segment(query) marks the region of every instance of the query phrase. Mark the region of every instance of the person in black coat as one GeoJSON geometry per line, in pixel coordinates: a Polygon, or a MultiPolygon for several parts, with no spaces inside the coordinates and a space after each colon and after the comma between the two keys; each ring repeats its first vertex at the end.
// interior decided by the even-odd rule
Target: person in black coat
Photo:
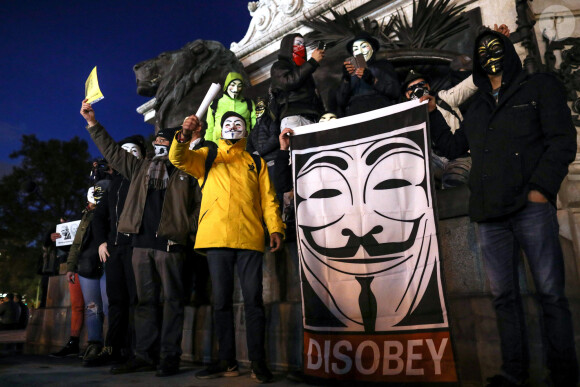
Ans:
{"type": "Polygon", "coordinates": [[[398,102],[400,91],[400,84],[396,73],[392,65],[387,60],[375,58],[380,47],[378,41],[366,32],[361,32],[353,39],[347,43],[347,51],[351,55],[363,54],[366,62],[366,67],[356,67],[348,61],[344,61],[343,75],[341,83],[336,94],[336,100],[338,107],[338,116],[343,117],[357,114],[392,105],[398,102]]]}
{"type": "Polygon", "coordinates": [[[519,58],[510,40],[499,32],[487,31],[477,37],[474,53],[474,83],[479,89],[460,127],[453,136],[435,105],[434,97],[429,96],[421,98],[429,101],[431,135],[438,148],[451,158],[458,156],[470,148],[473,162],[469,183],[471,194],[469,208],[471,219],[478,223],[478,234],[498,320],[503,364],[501,374],[489,379],[489,386],[515,386],[527,383],[529,362],[528,346],[518,279],[518,263],[521,246],[526,255],[541,305],[548,366],[553,384],[557,386],[575,386],[578,382],[578,370],[571,316],[564,290],[564,266],[555,207],[558,190],[576,154],[576,131],[572,122],[563,85],[551,74],[528,74],[524,72],[519,58]]]}
{"type": "MultiPolygon", "coordinates": [[[[256,105],[256,111],[257,121],[256,125],[248,137],[246,149],[249,153],[253,153],[257,154],[264,159],[268,166],[268,171],[272,180],[274,179],[274,167],[277,156],[280,150],[279,136],[280,132],[280,125],[269,109],[264,98],[258,97],[256,105]]],[[[277,196],[280,203],[282,203],[282,196],[283,192],[276,190],[277,196]]]]}
{"type": "Polygon", "coordinates": [[[271,89],[275,106],[270,106],[277,118],[281,121],[280,130],[317,122],[323,110],[323,104],[317,91],[312,74],[316,71],[324,57],[324,50],[318,49],[313,51],[310,59],[306,60],[306,49],[302,35],[295,33],[284,36],[281,42],[277,61],[271,66],[271,89]]]}
{"type": "MultiPolygon", "coordinates": [[[[124,360],[132,355],[134,349],[135,339],[133,315],[136,298],[135,279],[132,266],[132,237],[118,232],[117,227],[119,220],[128,192],[130,181],[116,171],[112,171],[109,189],[97,207],[92,222],[96,240],[99,246],[99,255],[101,260],[106,263],[105,267],[106,277],[106,287],[108,299],[108,328],[104,346],[101,352],[84,360],[85,366],[100,366],[124,360]]],[[[118,143],[121,147],[138,158],[142,158],[145,153],[144,136],[136,135],[125,138],[118,143]]]]}

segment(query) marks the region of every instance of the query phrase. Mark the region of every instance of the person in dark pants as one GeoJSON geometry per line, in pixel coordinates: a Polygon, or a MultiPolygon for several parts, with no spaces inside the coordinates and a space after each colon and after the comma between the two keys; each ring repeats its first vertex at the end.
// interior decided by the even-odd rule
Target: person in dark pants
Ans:
{"type": "Polygon", "coordinates": [[[224,114],[221,121],[222,135],[212,162],[208,148],[190,151],[188,145],[192,138],[200,138],[201,126],[197,116],[190,116],[184,121],[182,131],[177,133],[170,151],[170,160],[178,168],[201,180],[203,194],[195,248],[206,252],[212,281],[215,326],[219,344],[219,357],[220,361],[197,373],[197,377],[203,379],[239,375],[236,357],[233,305],[234,271],[236,265],[244,300],[244,304],[248,351],[251,362],[251,376],[261,383],[271,381],[273,377],[266,364],[265,353],[265,314],[262,295],[262,265],[264,246],[264,222],[269,230],[271,252],[281,248],[284,228],[280,217],[274,188],[270,182],[269,175],[263,159],[251,155],[245,150],[247,133],[243,116],[231,111],[224,114]]]}
{"type": "Polygon", "coordinates": [[[115,374],[154,370],[159,357],[156,376],[169,376],[179,372],[184,312],[184,289],[182,276],[185,245],[190,235],[194,204],[194,180],[185,173],[174,168],[168,160],[167,154],[176,129],[166,128],[159,131],[153,143],[156,155],[151,159],[138,159],[128,153],[117,144],[97,121],[92,106],[83,101],[80,113],[87,121],[87,128],[94,142],[112,167],[128,179],[130,183],[126,201],[119,219],[118,232],[133,234],[133,244],[132,264],[135,277],[138,301],[135,312],[136,350],[134,358],[110,370],[115,374]],[[162,323],[158,324],[160,293],[163,292],[162,305],[162,323]],[[156,342],[160,342],[160,351],[156,350],[156,342]]]}
{"type": "Polygon", "coordinates": [[[578,382],[578,367],[571,315],[564,291],[565,274],[562,250],[559,241],[555,202],[559,188],[576,154],[576,133],[566,101],[566,93],[562,84],[550,74],[528,74],[522,70],[521,62],[510,40],[499,32],[487,31],[478,36],[475,46],[473,80],[479,90],[460,128],[453,135],[436,107],[434,97],[428,96],[420,98],[429,102],[431,137],[448,158],[464,153],[469,145],[473,162],[469,183],[471,193],[469,209],[471,219],[476,222],[486,270],[494,300],[500,337],[502,358],[501,373],[488,379],[488,386],[519,386],[528,384],[529,351],[518,277],[518,264],[521,248],[525,252],[542,310],[542,327],[551,382],[556,386],[576,386],[578,382]]]}
{"type": "MultiPolygon", "coordinates": [[[[98,355],[84,360],[84,366],[99,366],[121,362],[132,356],[135,348],[134,315],[134,308],[136,301],[135,279],[132,266],[132,253],[131,236],[118,232],[117,226],[127,195],[130,182],[116,171],[112,171],[109,189],[97,207],[92,222],[96,240],[99,245],[99,254],[101,261],[105,262],[106,287],[109,304],[108,319],[108,328],[104,347],[98,355]]],[[[126,151],[139,159],[145,154],[144,138],[137,134],[122,140],[118,144],[126,151]]]]}

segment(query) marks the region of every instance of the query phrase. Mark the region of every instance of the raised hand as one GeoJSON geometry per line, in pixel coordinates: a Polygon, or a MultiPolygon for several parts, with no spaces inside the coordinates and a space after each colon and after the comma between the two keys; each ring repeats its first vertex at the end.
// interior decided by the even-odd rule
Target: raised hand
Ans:
{"type": "Polygon", "coordinates": [[[88,126],[91,127],[97,124],[94,111],[91,104],[87,103],[88,98],[82,101],[82,106],[80,112],[80,113],[87,122],[88,126]]]}

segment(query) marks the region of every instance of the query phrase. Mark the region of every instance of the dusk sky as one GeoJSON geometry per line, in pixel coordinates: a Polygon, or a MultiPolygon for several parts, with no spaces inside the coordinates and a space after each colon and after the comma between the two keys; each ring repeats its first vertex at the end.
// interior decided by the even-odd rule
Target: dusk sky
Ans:
{"type": "Polygon", "coordinates": [[[135,133],[149,135],[154,127],[143,122],[143,117],[135,109],[150,99],[136,94],[136,83],[132,67],[138,62],[155,57],[162,52],[179,49],[187,43],[198,39],[217,40],[229,49],[230,43],[242,40],[251,20],[246,1],[202,0],[179,1],[141,0],[137,1],[111,0],[84,2],[65,0],[0,0],[0,118],[0,137],[4,145],[0,148],[0,176],[9,164],[18,164],[19,160],[11,160],[8,154],[20,148],[20,140],[23,134],[36,134],[41,141],[53,138],[67,140],[77,135],[89,142],[91,155],[99,155],[85,129],[86,122],[79,114],[86,79],[94,66],[98,68],[99,85],[105,99],[94,105],[97,118],[117,140],[135,133]]]}

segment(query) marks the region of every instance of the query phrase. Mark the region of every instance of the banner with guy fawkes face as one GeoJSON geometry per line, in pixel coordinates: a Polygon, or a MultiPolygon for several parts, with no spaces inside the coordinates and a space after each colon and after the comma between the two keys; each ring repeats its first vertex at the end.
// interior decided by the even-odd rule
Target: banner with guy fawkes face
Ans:
{"type": "Polygon", "coordinates": [[[304,372],[317,377],[400,382],[453,382],[457,380],[450,339],[447,314],[443,294],[429,160],[428,117],[426,106],[413,101],[359,115],[298,128],[292,140],[292,161],[295,186],[295,202],[298,248],[300,255],[304,324],[304,372]]]}

